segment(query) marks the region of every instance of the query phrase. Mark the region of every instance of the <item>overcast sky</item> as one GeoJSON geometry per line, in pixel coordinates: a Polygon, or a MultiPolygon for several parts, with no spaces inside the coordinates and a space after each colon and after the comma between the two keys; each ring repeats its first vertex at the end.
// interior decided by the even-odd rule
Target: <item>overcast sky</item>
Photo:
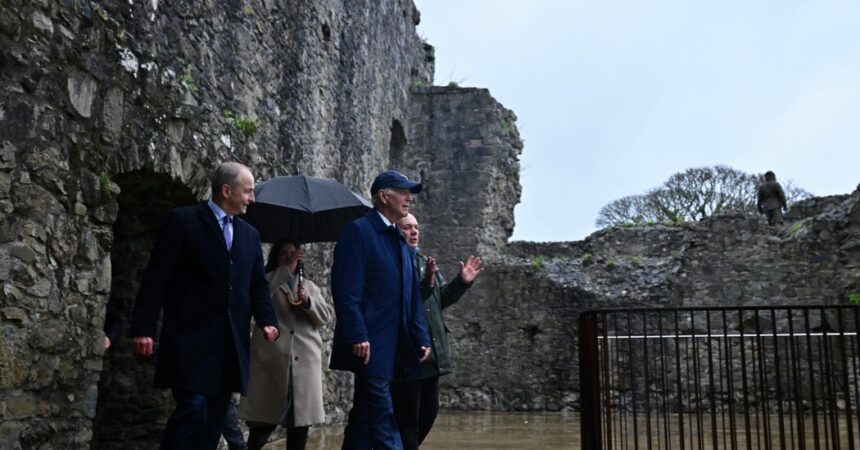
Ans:
{"type": "Polygon", "coordinates": [[[673,174],[688,168],[723,164],[753,174],[773,169],[780,180],[789,180],[816,195],[849,194],[860,182],[860,19],[860,2],[820,0],[727,1],[555,0],[414,0],[422,16],[417,32],[436,48],[436,85],[456,81],[462,86],[488,88],[493,97],[518,115],[517,125],[525,144],[521,159],[522,198],[515,210],[514,240],[549,241],[581,240],[597,229],[593,223],[600,208],[614,199],[655,188],[673,174]]]}

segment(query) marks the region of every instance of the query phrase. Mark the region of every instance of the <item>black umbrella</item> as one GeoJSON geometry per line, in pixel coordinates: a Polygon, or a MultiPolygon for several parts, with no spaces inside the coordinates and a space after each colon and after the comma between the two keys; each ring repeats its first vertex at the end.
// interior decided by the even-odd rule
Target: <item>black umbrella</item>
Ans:
{"type": "Polygon", "coordinates": [[[335,241],[344,225],[366,213],[373,206],[368,200],[332,179],[300,175],[298,176],[278,176],[255,186],[255,202],[248,207],[246,215],[242,217],[259,231],[263,242],[275,242],[283,238],[289,238],[300,244],[305,243],[335,241]]]}

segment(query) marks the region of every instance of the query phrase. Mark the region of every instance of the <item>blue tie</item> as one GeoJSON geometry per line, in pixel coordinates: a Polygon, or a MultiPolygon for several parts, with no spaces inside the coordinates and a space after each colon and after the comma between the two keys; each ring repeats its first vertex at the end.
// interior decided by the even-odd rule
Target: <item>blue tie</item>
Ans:
{"type": "Polygon", "coordinates": [[[232,220],[230,216],[226,216],[222,219],[223,223],[223,235],[227,249],[230,251],[232,244],[232,228],[231,224],[232,220]]]}

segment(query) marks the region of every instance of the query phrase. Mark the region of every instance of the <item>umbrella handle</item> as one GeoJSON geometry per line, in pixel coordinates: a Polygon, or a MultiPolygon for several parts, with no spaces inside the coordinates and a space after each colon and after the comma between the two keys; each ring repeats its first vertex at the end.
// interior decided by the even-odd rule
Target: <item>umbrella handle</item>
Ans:
{"type": "Polygon", "coordinates": [[[297,270],[299,278],[296,287],[296,295],[288,298],[289,303],[295,306],[301,306],[304,302],[299,299],[298,292],[302,285],[303,277],[303,269],[301,261],[298,262],[297,270]]]}

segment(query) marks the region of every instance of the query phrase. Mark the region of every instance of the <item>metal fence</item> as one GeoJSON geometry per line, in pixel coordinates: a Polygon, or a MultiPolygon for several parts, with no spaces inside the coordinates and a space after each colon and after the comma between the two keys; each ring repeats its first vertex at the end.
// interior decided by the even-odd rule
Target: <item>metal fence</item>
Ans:
{"type": "Polygon", "coordinates": [[[579,318],[582,449],[739,449],[860,450],[860,336],[860,306],[807,306],[597,310],[584,312],[579,318]]]}

